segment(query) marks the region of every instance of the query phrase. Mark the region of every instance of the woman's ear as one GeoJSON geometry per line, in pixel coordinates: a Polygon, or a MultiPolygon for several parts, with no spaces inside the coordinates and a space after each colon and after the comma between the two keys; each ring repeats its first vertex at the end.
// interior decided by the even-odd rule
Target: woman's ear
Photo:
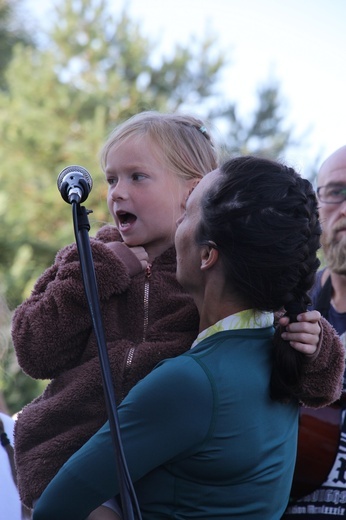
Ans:
{"type": "Polygon", "coordinates": [[[187,192],[187,198],[191,195],[192,191],[193,191],[200,181],[202,179],[196,178],[192,179],[189,179],[186,184],[187,192]]]}
{"type": "Polygon", "coordinates": [[[195,179],[191,179],[188,181],[189,185],[190,192],[194,190],[193,189],[197,186],[201,179],[202,178],[193,178],[195,179]]]}
{"type": "Polygon", "coordinates": [[[215,265],[217,263],[219,255],[219,251],[214,247],[210,245],[204,245],[201,251],[201,270],[204,271],[209,269],[215,265]]]}
{"type": "Polygon", "coordinates": [[[198,183],[199,183],[200,179],[189,179],[182,184],[182,191],[181,193],[182,197],[181,202],[181,206],[184,210],[186,205],[187,200],[198,183]]]}

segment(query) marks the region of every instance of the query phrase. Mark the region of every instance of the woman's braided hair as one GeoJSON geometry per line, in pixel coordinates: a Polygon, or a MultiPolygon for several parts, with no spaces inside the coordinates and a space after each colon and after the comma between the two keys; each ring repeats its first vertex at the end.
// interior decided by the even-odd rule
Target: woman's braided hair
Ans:
{"type": "MultiPolygon", "coordinates": [[[[308,293],[313,284],[316,272],[320,264],[317,255],[320,244],[321,227],[319,221],[317,202],[311,183],[290,168],[278,162],[251,156],[233,158],[220,167],[220,177],[216,184],[206,195],[202,205],[202,216],[196,239],[200,243],[214,241],[220,253],[226,279],[232,292],[248,307],[264,311],[277,311],[284,308],[294,320],[295,315],[306,310],[310,301],[308,293]]],[[[272,376],[272,396],[281,399],[292,398],[298,390],[305,357],[281,339],[281,331],[277,330],[274,339],[275,347],[274,351],[275,365],[272,376]]]]}

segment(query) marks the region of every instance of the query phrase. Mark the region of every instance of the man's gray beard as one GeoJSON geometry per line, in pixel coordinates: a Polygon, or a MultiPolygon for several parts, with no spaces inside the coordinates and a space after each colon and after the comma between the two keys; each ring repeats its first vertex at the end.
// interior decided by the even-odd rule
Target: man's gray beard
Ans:
{"type": "Polygon", "coordinates": [[[341,240],[337,241],[333,238],[328,240],[329,239],[322,240],[325,258],[328,266],[331,271],[342,275],[346,275],[346,235],[341,240]]]}

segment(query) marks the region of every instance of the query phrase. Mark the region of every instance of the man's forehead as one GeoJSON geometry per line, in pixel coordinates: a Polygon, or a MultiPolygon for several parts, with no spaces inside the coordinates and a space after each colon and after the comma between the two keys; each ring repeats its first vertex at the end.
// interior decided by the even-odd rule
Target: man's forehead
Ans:
{"type": "Polygon", "coordinates": [[[318,178],[318,186],[333,184],[346,184],[346,163],[344,167],[339,167],[329,168],[321,171],[318,178]]]}
{"type": "Polygon", "coordinates": [[[331,182],[346,182],[346,145],[338,150],[328,157],[322,165],[319,172],[318,177],[318,186],[324,185],[331,182]]]}

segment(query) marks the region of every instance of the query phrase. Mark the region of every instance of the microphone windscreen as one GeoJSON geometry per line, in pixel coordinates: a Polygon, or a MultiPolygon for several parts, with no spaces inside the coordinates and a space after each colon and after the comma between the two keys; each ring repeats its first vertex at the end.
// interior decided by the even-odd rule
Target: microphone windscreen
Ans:
{"type": "Polygon", "coordinates": [[[60,173],[57,179],[57,185],[60,192],[61,190],[61,186],[64,181],[66,176],[69,175],[73,176],[73,174],[78,173],[82,174],[83,177],[89,186],[89,192],[91,191],[93,184],[92,178],[90,174],[84,167],[77,165],[72,165],[63,169],[60,173]]]}

